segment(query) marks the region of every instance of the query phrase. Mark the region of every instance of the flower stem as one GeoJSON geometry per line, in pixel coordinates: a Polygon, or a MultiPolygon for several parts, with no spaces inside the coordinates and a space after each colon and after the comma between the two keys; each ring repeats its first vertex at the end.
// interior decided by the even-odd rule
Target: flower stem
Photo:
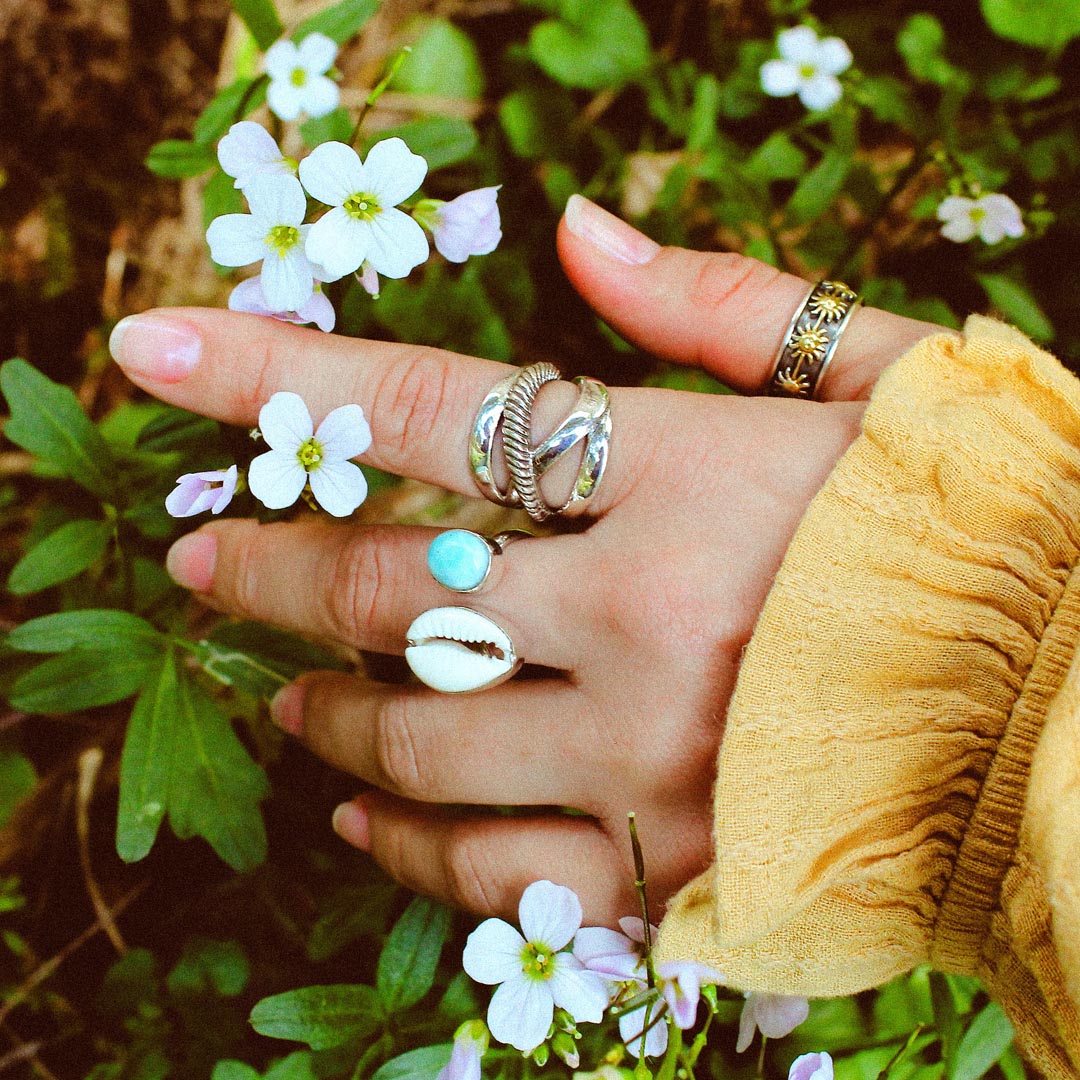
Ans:
{"type": "Polygon", "coordinates": [[[387,66],[384,76],[373,88],[368,95],[359,113],[349,140],[349,146],[355,146],[359,138],[363,123],[368,113],[388,87],[406,58],[412,50],[410,46],[404,46],[393,58],[387,66]]]}
{"type": "Polygon", "coordinates": [[[878,1075],[877,1080],[886,1080],[893,1069],[907,1054],[912,1047],[919,1036],[923,1032],[925,1025],[920,1022],[912,1031],[907,1039],[878,1075]]]}
{"type": "Polygon", "coordinates": [[[637,831],[635,811],[629,811],[628,822],[635,869],[635,890],[637,891],[641,907],[643,923],[643,936],[647,973],[647,985],[651,988],[655,987],[656,981],[652,953],[651,927],[646,890],[646,879],[643,854],[637,831]]]}

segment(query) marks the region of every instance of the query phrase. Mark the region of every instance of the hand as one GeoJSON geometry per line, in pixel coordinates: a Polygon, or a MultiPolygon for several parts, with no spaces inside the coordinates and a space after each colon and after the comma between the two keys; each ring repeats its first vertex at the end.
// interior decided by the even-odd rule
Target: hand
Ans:
{"type": "MultiPolygon", "coordinates": [[[[521,656],[552,671],[461,698],[325,672],[305,675],[275,699],[274,718],[324,759],[373,785],[335,814],[335,828],[408,886],[480,913],[511,915],[526,884],[545,877],[577,890],[589,921],[608,923],[636,908],[626,813],[635,809],[656,906],[711,862],[711,790],[725,713],[742,653],[791,537],[807,505],[858,431],[864,401],[882,368],[935,328],[873,309],[854,314],[820,389],[826,403],[632,388],[612,389],[613,437],[607,474],[589,506],[592,522],[582,531],[523,541],[496,560],[484,591],[467,601],[507,629],[521,656]],[[539,808],[528,816],[497,816],[484,808],[508,804],[539,808]],[[580,809],[585,817],[556,813],[559,806],[580,809]],[[469,814],[434,804],[470,804],[469,814]]],[[[428,348],[346,339],[224,310],[156,310],[123,322],[112,340],[113,353],[135,383],[166,402],[247,427],[273,392],[291,389],[306,399],[316,420],[341,403],[358,402],[370,420],[375,440],[365,460],[384,470],[476,496],[465,450],[472,419],[483,396],[507,372],[503,365],[428,348]]],[[[409,622],[427,608],[456,603],[426,572],[426,549],[436,529],[400,526],[348,526],[301,514],[294,523],[214,522],[176,541],[167,561],[173,577],[223,610],[368,650],[401,654],[409,622]]],[[[664,249],[590,203],[574,199],[558,232],[559,253],[577,290],[620,334],[662,357],[702,367],[737,389],[755,393],[767,382],[781,337],[808,284],[743,256],[664,249]]],[[[577,396],[570,383],[545,387],[537,402],[537,430],[555,425],[577,396]]]]}

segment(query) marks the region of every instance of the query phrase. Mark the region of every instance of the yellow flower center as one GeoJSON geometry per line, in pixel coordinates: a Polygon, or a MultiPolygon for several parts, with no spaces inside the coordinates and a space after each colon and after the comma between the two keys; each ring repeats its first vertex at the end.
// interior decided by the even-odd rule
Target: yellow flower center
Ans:
{"type": "Polygon", "coordinates": [[[290,77],[290,81],[294,86],[301,87],[305,85],[307,80],[307,72],[302,68],[293,68],[290,77]]]}
{"type": "Polygon", "coordinates": [[[554,973],[554,952],[541,943],[528,943],[522,953],[522,967],[524,974],[538,980],[549,980],[554,973]]]}
{"type": "Polygon", "coordinates": [[[279,257],[284,257],[287,253],[300,239],[300,232],[298,228],[288,225],[279,225],[272,228],[266,237],[267,246],[277,252],[279,257]]]}
{"type": "Polygon", "coordinates": [[[977,224],[983,220],[986,216],[986,211],[983,207],[975,206],[970,210],[970,218],[972,222],[977,224]]]}
{"type": "Polygon", "coordinates": [[[799,70],[800,76],[804,79],[810,79],[814,77],[816,73],[816,68],[811,64],[807,63],[800,66],[799,70]]]}
{"type": "Polygon", "coordinates": [[[351,194],[344,202],[343,207],[348,214],[357,220],[372,221],[381,211],[381,207],[373,194],[362,192],[351,194]]]}
{"type": "Polygon", "coordinates": [[[297,458],[306,471],[310,472],[317,468],[322,461],[323,451],[321,444],[312,437],[303,443],[297,451],[297,458]]]}

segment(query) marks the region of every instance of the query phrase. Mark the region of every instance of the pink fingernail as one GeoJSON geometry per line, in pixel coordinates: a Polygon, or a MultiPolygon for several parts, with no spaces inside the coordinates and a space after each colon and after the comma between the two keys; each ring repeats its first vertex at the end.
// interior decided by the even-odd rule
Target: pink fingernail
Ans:
{"type": "Polygon", "coordinates": [[[212,532],[203,530],[187,534],[176,541],[170,549],[166,557],[166,569],[175,582],[181,586],[196,592],[208,593],[212,585],[217,551],[217,538],[212,532]]]}
{"type": "Polygon", "coordinates": [[[130,375],[166,383],[175,383],[188,376],[200,359],[202,343],[201,336],[193,325],[181,319],[155,314],[142,314],[125,317],[116,325],[110,337],[109,348],[115,360],[130,375]]]}
{"type": "Polygon", "coordinates": [[[275,695],[270,704],[270,716],[275,724],[290,735],[299,736],[303,727],[303,707],[305,695],[304,684],[297,682],[293,682],[281,688],[275,695]]]}
{"type": "Polygon", "coordinates": [[[350,844],[363,851],[370,850],[370,840],[369,815],[363,805],[357,799],[339,805],[334,811],[332,817],[332,826],[337,835],[350,844]]]}
{"type": "Polygon", "coordinates": [[[574,193],[568,201],[565,210],[565,220],[571,232],[597,247],[607,255],[627,265],[643,265],[652,260],[661,250],[661,245],[583,196],[574,193]]]}

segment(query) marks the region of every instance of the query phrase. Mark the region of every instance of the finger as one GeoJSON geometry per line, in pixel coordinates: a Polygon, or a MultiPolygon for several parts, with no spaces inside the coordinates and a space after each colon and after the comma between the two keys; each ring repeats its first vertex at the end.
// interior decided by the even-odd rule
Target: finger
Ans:
{"type": "Polygon", "coordinates": [[[177,541],[166,559],[169,572],[179,584],[205,595],[214,606],[233,614],[376,652],[403,654],[409,625],[423,610],[454,605],[480,611],[505,630],[520,657],[536,664],[569,670],[583,653],[571,629],[582,622],[570,623],[562,616],[572,602],[579,609],[586,598],[581,585],[565,572],[566,560],[588,542],[585,535],[528,539],[511,545],[494,559],[482,592],[458,595],[436,583],[426,567],[427,550],[438,529],[398,526],[353,527],[309,518],[263,525],[239,519],[211,523],[177,541]]]}
{"type": "Polygon", "coordinates": [[[574,686],[553,678],[512,682],[475,695],[442,695],[429,690],[370,684],[338,672],[307,674],[278,693],[272,704],[272,715],[280,727],[299,738],[325,761],[393,794],[419,801],[484,805],[561,805],[591,812],[598,811],[597,763],[581,735],[591,728],[588,699],[574,686]],[[574,731],[574,736],[560,740],[553,734],[561,727],[574,731]]]}
{"type": "MultiPolygon", "coordinates": [[[[359,403],[371,425],[373,441],[363,460],[389,472],[432,483],[463,494],[478,494],[468,460],[468,442],[476,412],[489,390],[512,370],[503,364],[424,347],[345,338],[257,316],[221,309],[161,309],[121,320],[109,341],[114,356],[134,383],[166,402],[237,425],[255,425],[260,409],[276,391],[289,390],[303,397],[317,423],[332,409],[346,403],[359,403]]],[[[620,448],[588,510],[599,514],[620,498],[621,489],[631,486],[647,451],[630,436],[641,424],[633,422],[637,406],[612,405],[612,413],[630,412],[620,423],[620,448]]],[[[566,381],[543,386],[533,409],[533,431],[545,435],[563,420],[577,401],[578,389],[566,381]]],[[[567,460],[553,467],[549,490],[571,485],[576,467],[567,460]]]]}
{"type": "Polygon", "coordinates": [[[534,816],[499,817],[434,809],[370,791],[335,811],[334,828],[344,840],[370,853],[388,873],[408,887],[483,916],[501,916],[516,922],[518,902],[526,886],[543,878],[573,889],[579,896],[587,922],[614,926],[619,917],[634,912],[633,873],[607,836],[592,819],[543,813],[534,816]]]}
{"type": "MultiPolygon", "coordinates": [[[[570,199],[558,235],[559,251],[565,270],[578,291],[615,330],[644,349],[668,360],[699,365],[732,387],[750,393],[761,393],[773,373],[777,354],[793,315],[805,299],[810,283],[760,262],[734,253],[708,253],[661,246],[588,200],[576,195],[570,199]]],[[[819,396],[827,400],[853,400],[867,396],[881,371],[917,341],[943,328],[871,308],[859,308],[852,316],[820,385],[819,396]]]]}

